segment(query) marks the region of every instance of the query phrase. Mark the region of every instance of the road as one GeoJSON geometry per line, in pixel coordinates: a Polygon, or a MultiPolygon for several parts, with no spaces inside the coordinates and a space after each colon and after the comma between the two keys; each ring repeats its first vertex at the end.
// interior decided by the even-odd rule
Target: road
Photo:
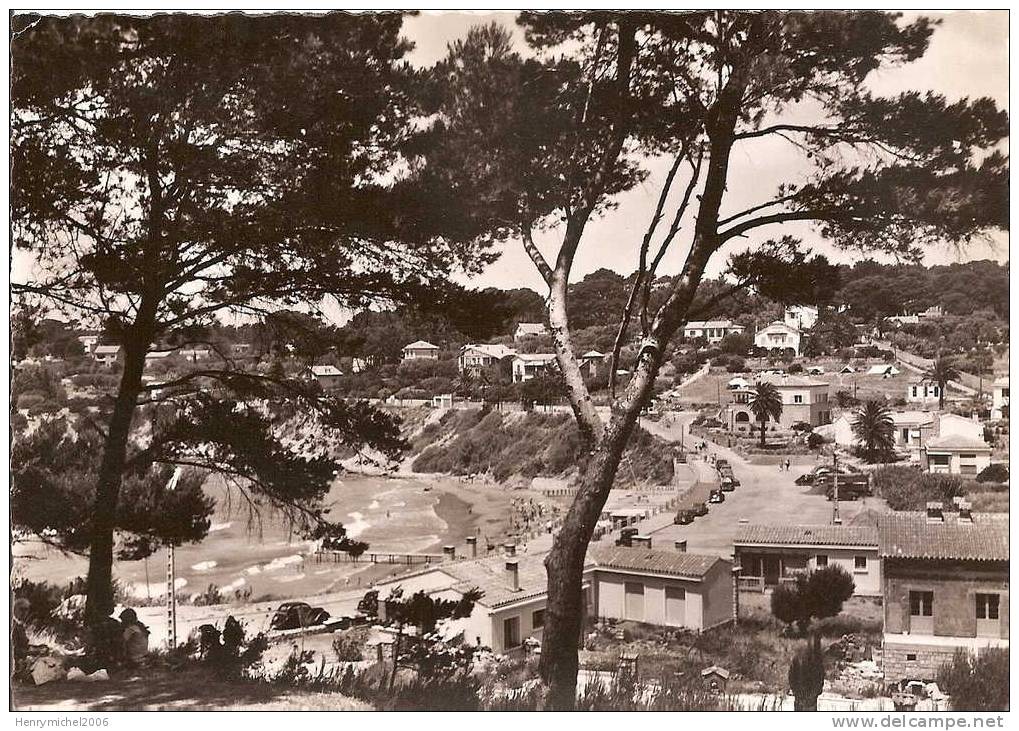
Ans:
{"type": "MultiPolygon", "coordinates": [[[[708,453],[728,460],[741,484],[735,492],[727,493],[725,503],[710,505],[708,514],[687,525],[667,524],[651,531],[654,547],[671,547],[676,540],[686,539],[689,552],[713,554],[728,558],[732,556],[732,541],[741,519],[760,524],[792,524],[817,525],[831,523],[833,505],[823,494],[811,487],[797,486],[794,480],[807,469],[802,465],[793,465],[789,472],[781,471],[777,465],[753,465],[732,450],[708,442],[708,453]]],[[[882,509],[882,502],[874,497],[854,502],[840,502],[840,512],[843,523],[848,523],[865,508],[882,509]]],[[[711,465],[699,460],[690,463],[700,472],[713,478],[711,465]]],[[[678,412],[673,419],[681,421],[686,434],[689,412],[678,412]]],[[[655,430],[659,435],[668,438],[665,433],[655,430]]]]}

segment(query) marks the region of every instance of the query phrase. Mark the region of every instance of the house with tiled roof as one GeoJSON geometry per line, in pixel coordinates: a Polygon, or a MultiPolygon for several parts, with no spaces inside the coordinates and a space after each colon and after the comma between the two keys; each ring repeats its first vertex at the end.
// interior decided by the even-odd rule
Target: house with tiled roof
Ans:
{"type": "Polygon", "coordinates": [[[512,360],[512,382],[521,383],[531,380],[540,374],[545,373],[556,366],[556,356],[552,353],[517,353],[512,360]]]}
{"type": "Polygon", "coordinates": [[[878,551],[878,529],[873,526],[839,525],[767,525],[743,524],[738,527],[733,543],[735,561],[740,571],[740,584],[749,589],[766,590],[786,581],[794,581],[797,574],[839,564],[853,577],[856,586],[855,594],[861,596],[881,596],[881,564],[878,551]]]}
{"type": "Polygon", "coordinates": [[[990,465],[991,447],[982,438],[954,432],[929,439],[920,451],[920,461],[922,469],[932,473],[952,474],[974,476],[990,465]]]}
{"type": "Polygon", "coordinates": [[[439,347],[426,341],[418,340],[407,345],[402,348],[402,360],[437,360],[439,356],[439,347]]]}
{"type": "Polygon", "coordinates": [[[593,590],[594,610],[599,617],[686,628],[701,631],[730,622],[734,617],[735,579],[732,562],[713,556],[653,549],[643,547],[593,547],[588,556],[594,567],[588,571],[593,590]]]}
{"type": "MultiPolygon", "coordinates": [[[[787,428],[799,422],[805,422],[815,427],[831,423],[831,405],[829,399],[830,384],[823,380],[801,376],[759,373],[756,382],[767,382],[775,386],[781,398],[783,407],[778,422],[774,423],[769,419],[768,430],[779,426],[787,428]]],[[[748,432],[759,428],[759,423],[749,406],[756,386],[749,386],[731,389],[731,401],[723,412],[724,420],[731,431],[748,432]]]]}
{"type": "Polygon", "coordinates": [[[466,371],[477,371],[494,364],[507,357],[516,355],[516,350],[501,344],[467,344],[462,347],[458,356],[458,370],[462,373],[466,371]]]}
{"type": "Polygon", "coordinates": [[[92,350],[92,357],[98,364],[106,366],[112,366],[120,359],[121,349],[120,345],[95,345],[92,350]]]}
{"type": "Polygon", "coordinates": [[[317,382],[321,388],[326,390],[338,387],[341,383],[343,374],[340,370],[333,365],[312,365],[303,371],[303,379],[317,382]]]}
{"type": "Polygon", "coordinates": [[[688,339],[703,338],[709,343],[718,343],[728,335],[733,334],[741,334],[745,331],[745,327],[727,319],[721,320],[697,321],[689,321],[683,328],[683,337],[688,339]]]}
{"type": "Polygon", "coordinates": [[[530,337],[538,337],[550,335],[548,329],[543,323],[537,323],[519,322],[514,332],[514,340],[517,341],[530,337]]]}
{"type": "Polygon", "coordinates": [[[962,500],[951,512],[940,503],[929,503],[925,512],[899,512],[881,516],[878,527],[883,574],[882,598],[884,615],[883,668],[886,682],[936,679],[939,668],[959,649],[978,653],[988,647],[1009,647],[1009,518],[1007,514],[977,514],[962,500]]]}

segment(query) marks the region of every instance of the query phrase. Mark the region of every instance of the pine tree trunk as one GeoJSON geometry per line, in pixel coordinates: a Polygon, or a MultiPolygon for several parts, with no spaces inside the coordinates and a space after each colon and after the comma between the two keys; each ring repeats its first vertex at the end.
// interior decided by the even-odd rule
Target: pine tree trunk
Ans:
{"type": "Polygon", "coordinates": [[[143,344],[137,339],[126,339],[122,346],[124,357],[124,368],[109,425],[98,476],[92,514],[92,532],[86,588],[86,622],[93,624],[109,616],[115,606],[112,582],[114,536],[118,501],[133,416],[140,391],[147,341],[143,344]]]}
{"type": "Polygon", "coordinates": [[[795,696],[794,699],[794,711],[802,711],[809,712],[818,710],[817,705],[818,696],[803,697],[795,696]]]}

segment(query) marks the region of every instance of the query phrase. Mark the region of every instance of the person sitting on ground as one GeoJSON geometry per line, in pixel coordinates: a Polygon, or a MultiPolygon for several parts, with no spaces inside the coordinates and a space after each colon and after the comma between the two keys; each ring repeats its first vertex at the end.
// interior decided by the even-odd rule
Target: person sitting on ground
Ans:
{"type": "Polygon", "coordinates": [[[149,631],[147,627],[138,620],[136,613],[132,608],[126,608],[121,613],[119,617],[123,630],[123,656],[126,663],[133,665],[143,661],[148,651],[148,643],[149,631]]]}

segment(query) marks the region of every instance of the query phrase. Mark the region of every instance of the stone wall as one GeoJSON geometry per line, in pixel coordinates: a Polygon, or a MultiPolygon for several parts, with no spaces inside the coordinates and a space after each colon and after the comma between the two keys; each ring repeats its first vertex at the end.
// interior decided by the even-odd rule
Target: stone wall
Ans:
{"type": "Polygon", "coordinates": [[[883,670],[885,683],[895,683],[904,679],[930,681],[936,680],[939,670],[944,663],[951,661],[955,648],[938,646],[898,644],[890,646],[886,644],[883,653],[883,670]]]}

